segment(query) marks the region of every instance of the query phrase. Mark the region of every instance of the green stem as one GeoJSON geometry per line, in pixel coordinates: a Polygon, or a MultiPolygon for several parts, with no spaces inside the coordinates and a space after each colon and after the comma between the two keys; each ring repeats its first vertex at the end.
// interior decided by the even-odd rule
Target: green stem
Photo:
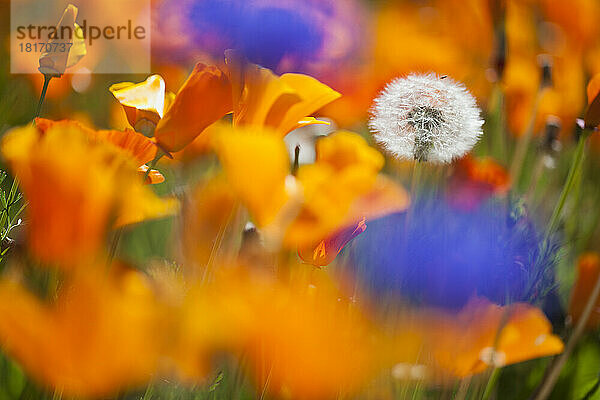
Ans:
{"type": "Polygon", "coordinates": [[[411,188],[410,186],[411,201],[414,205],[418,196],[421,181],[423,174],[423,162],[416,160],[414,164],[411,179],[411,188]]]}
{"type": "Polygon", "coordinates": [[[492,97],[491,103],[493,106],[490,117],[490,132],[491,134],[489,140],[492,148],[490,153],[496,155],[498,159],[505,160],[507,151],[506,136],[504,126],[504,95],[498,83],[496,83],[493,89],[491,99],[492,97]]]}
{"type": "Polygon", "coordinates": [[[147,386],[145,392],[143,396],[143,400],[148,400],[152,399],[154,390],[154,387],[152,382],[149,382],[147,386]]]}
{"type": "Polygon", "coordinates": [[[40,116],[41,112],[42,106],[44,102],[49,83],[52,78],[52,76],[50,75],[44,74],[44,81],[42,90],[38,104],[35,115],[34,119],[40,116]]]}
{"type": "Polygon", "coordinates": [[[146,182],[150,173],[155,167],[158,161],[165,155],[163,151],[159,149],[158,148],[155,158],[149,163],[148,168],[145,173],[143,180],[143,182],[146,182]]]}
{"type": "Polygon", "coordinates": [[[581,137],[579,138],[571,166],[569,172],[558,201],[551,216],[549,224],[547,228],[544,240],[544,245],[546,245],[548,241],[557,228],[559,223],[561,214],[565,205],[566,201],[575,181],[575,177],[579,174],[583,163],[585,146],[586,140],[589,135],[589,131],[583,131],[581,137]]]}
{"type": "Polygon", "coordinates": [[[62,390],[58,388],[55,388],[53,393],[52,400],[61,400],[62,398],[62,390]]]}
{"type": "Polygon", "coordinates": [[[576,344],[584,332],[586,325],[600,295],[600,275],[597,279],[583,311],[568,341],[562,354],[561,354],[551,363],[543,381],[535,397],[535,400],[544,400],[550,395],[560,375],[560,373],[564,365],[574,350],[576,344]]]}
{"type": "Polygon", "coordinates": [[[109,253],[107,264],[109,267],[111,266],[116,254],[123,231],[123,227],[119,227],[114,234],[111,244],[110,248],[109,253]]]}
{"type": "Polygon", "coordinates": [[[482,397],[482,400],[487,400],[489,399],[496,384],[500,375],[501,368],[494,368],[489,378],[482,397]]]}

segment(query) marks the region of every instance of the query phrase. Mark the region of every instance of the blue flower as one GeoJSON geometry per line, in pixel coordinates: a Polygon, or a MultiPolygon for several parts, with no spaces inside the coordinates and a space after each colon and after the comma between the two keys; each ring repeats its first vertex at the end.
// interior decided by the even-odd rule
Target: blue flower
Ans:
{"type": "Polygon", "coordinates": [[[537,279],[536,262],[540,241],[532,223],[524,216],[516,216],[503,204],[492,202],[473,212],[466,212],[454,209],[440,199],[429,198],[420,202],[406,213],[392,215],[369,223],[366,232],[356,240],[350,251],[350,258],[363,285],[379,298],[402,298],[413,303],[459,309],[474,295],[483,296],[499,304],[515,301],[527,300],[531,297],[532,283],[537,279]]]}
{"type": "MultiPolygon", "coordinates": [[[[225,50],[231,48],[242,52],[252,62],[277,71],[284,60],[287,68],[302,71],[308,64],[323,61],[326,47],[340,47],[331,41],[343,37],[359,41],[360,35],[356,34],[359,26],[354,19],[358,19],[358,12],[354,12],[357,4],[352,0],[347,0],[342,4],[332,0],[291,0],[287,1],[219,0],[166,0],[155,10],[157,27],[160,37],[165,30],[170,35],[188,37],[193,49],[220,58],[225,50]],[[335,29],[344,29],[342,36],[335,29]],[[163,25],[172,24],[167,30],[163,25]]],[[[168,46],[168,39],[162,38],[168,46]]],[[[355,49],[356,45],[347,48],[355,49]]]]}

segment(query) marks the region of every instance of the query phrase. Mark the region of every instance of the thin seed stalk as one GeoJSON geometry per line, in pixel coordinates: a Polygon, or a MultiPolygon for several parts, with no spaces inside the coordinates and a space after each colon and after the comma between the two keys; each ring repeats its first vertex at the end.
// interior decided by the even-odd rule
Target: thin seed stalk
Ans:
{"type": "Polygon", "coordinates": [[[585,146],[586,140],[590,132],[584,131],[579,139],[575,153],[569,172],[558,201],[554,209],[547,228],[544,240],[545,245],[557,228],[560,218],[562,212],[569,194],[573,187],[575,181],[575,177],[579,175],[583,164],[585,146]]]}
{"type": "Polygon", "coordinates": [[[600,295],[600,275],[595,283],[594,287],[581,316],[577,322],[572,334],[569,339],[562,354],[559,355],[549,367],[548,372],[537,393],[534,399],[537,400],[545,400],[551,393],[560,375],[562,368],[572,353],[578,341],[583,333],[590,316],[600,295]]]}
{"type": "Polygon", "coordinates": [[[482,397],[482,400],[488,400],[490,397],[497,382],[500,375],[501,368],[494,368],[489,378],[482,397]]]}
{"type": "MultiPolygon", "coordinates": [[[[600,277],[598,277],[580,318],[577,322],[572,334],[568,340],[563,353],[556,358],[550,365],[544,379],[537,392],[534,398],[536,400],[544,400],[549,396],[557,381],[563,367],[567,360],[570,356],[582,334],[600,294],[600,277]]],[[[543,246],[547,246],[548,241],[550,237],[555,231],[568,196],[575,182],[575,178],[580,174],[583,163],[584,155],[585,143],[590,132],[584,129],[579,140],[570,170],[566,181],[557,204],[552,215],[550,223],[547,230],[543,246]]]]}

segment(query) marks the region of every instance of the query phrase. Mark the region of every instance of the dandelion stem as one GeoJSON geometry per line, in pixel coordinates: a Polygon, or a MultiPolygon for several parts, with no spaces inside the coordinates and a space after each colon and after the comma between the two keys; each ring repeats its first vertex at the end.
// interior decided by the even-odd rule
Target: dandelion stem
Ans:
{"type": "Polygon", "coordinates": [[[549,224],[547,228],[544,240],[544,246],[546,246],[548,241],[557,228],[561,214],[569,194],[574,185],[575,179],[579,174],[583,164],[585,145],[586,140],[589,135],[589,131],[584,130],[578,142],[569,172],[558,201],[551,216],[549,224]]]}
{"type": "Polygon", "coordinates": [[[419,188],[423,173],[423,166],[421,161],[415,160],[415,165],[414,163],[411,179],[411,188],[410,186],[411,202],[414,204],[418,195],[419,188]]]}
{"type": "Polygon", "coordinates": [[[423,166],[421,161],[415,160],[411,177],[410,192],[410,201],[411,205],[408,209],[406,213],[405,222],[405,233],[409,233],[411,221],[413,218],[414,208],[417,203],[417,198],[418,198],[420,182],[422,178],[422,172],[423,166]]]}
{"type": "Polygon", "coordinates": [[[52,76],[47,74],[44,74],[44,81],[42,90],[39,101],[37,107],[34,119],[40,116],[41,112],[42,106],[44,102],[49,83],[52,78],[52,76]]]}
{"type": "Polygon", "coordinates": [[[549,365],[547,373],[545,375],[546,377],[539,388],[537,394],[534,398],[536,400],[545,400],[551,393],[563,367],[573,351],[577,342],[583,333],[590,316],[599,297],[600,293],[600,277],[598,277],[581,316],[578,320],[573,332],[568,341],[562,354],[561,354],[549,365]]]}

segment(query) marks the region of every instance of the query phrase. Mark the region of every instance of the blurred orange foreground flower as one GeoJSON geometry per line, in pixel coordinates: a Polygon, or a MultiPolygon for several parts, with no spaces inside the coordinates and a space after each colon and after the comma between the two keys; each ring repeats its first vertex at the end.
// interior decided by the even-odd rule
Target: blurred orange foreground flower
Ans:
{"type": "Polygon", "coordinates": [[[43,262],[58,263],[60,267],[70,268],[79,263],[87,261],[100,251],[106,232],[112,226],[119,226],[170,215],[177,211],[178,205],[175,199],[160,199],[143,184],[136,170],[136,166],[126,152],[109,143],[92,139],[85,130],[75,124],[65,123],[50,127],[43,133],[31,126],[14,129],[2,138],[0,151],[20,181],[27,202],[28,244],[35,255],[43,262]]]}
{"type": "MultiPolygon", "coordinates": [[[[80,270],[64,283],[55,304],[49,305],[42,302],[19,284],[5,280],[0,283],[0,339],[5,350],[17,359],[36,380],[70,396],[105,396],[114,393],[120,389],[149,381],[157,366],[161,342],[157,333],[164,329],[159,323],[157,304],[147,284],[139,273],[130,270],[119,276],[108,276],[104,268],[87,268],[80,270]]],[[[119,266],[112,266],[114,272],[119,266]]]]}
{"type": "Polygon", "coordinates": [[[552,334],[552,327],[540,309],[524,303],[517,303],[505,306],[498,306],[483,298],[474,298],[456,317],[446,314],[432,315],[429,323],[424,326],[425,336],[429,338],[435,360],[443,373],[458,377],[464,377],[482,372],[490,367],[500,367],[544,356],[554,355],[562,352],[564,346],[560,338],[552,334]]]}
{"type": "MultiPolygon", "coordinates": [[[[150,139],[141,134],[129,129],[124,131],[110,130],[95,130],[87,127],[74,120],[65,120],[57,121],[41,118],[35,118],[35,124],[40,132],[45,133],[50,127],[55,126],[66,128],[72,127],[86,133],[91,140],[110,143],[124,150],[135,164],[139,165],[138,172],[144,177],[148,168],[145,164],[149,162],[155,157],[157,150],[155,143],[150,139]]],[[[165,178],[156,170],[152,170],[147,177],[147,183],[156,184],[164,182],[165,178]]]]}

